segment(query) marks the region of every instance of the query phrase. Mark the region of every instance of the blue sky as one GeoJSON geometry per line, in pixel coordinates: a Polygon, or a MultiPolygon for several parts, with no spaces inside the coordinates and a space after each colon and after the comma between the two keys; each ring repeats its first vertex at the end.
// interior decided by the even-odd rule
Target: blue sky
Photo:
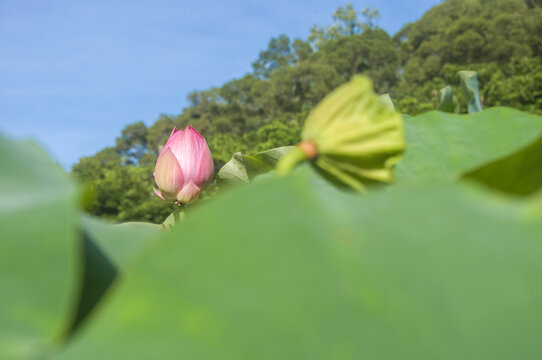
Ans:
{"type": "MultiPolygon", "coordinates": [[[[16,138],[32,138],[41,143],[55,159],[68,168],[82,156],[91,155],[105,146],[112,145],[124,125],[141,120],[150,126],[160,114],[178,114],[187,103],[186,96],[190,91],[218,85],[251,71],[251,64],[272,37],[283,33],[293,37],[307,37],[310,26],[330,24],[333,10],[349,1],[320,0],[226,1],[206,0],[190,1],[153,0],[129,1],[107,0],[82,1],[66,0],[0,0],[0,132],[16,138]]],[[[378,24],[392,34],[409,22],[416,20],[439,0],[419,0],[409,3],[399,0],[352,2],[359,11],[366,5],[378,8],[382,16],[378,24]]]]}

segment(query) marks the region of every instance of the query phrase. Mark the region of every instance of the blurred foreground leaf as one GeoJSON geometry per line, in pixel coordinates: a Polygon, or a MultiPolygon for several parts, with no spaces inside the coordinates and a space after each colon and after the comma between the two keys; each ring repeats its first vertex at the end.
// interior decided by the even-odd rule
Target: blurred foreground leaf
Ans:
{"type": "Polygon", "coordinates": [[[81,233],[84,247],[84,276],[76,316],[72,325],[73,329],[77,328],[87,317],[104,296],[115,279],[123,273],[132,261],[140,255],[163,233],[158,225],[146,223],[132,223],[116,224],[100,220],[87,215],[81,215],[82,229],[81,233]]]}
{"type": "Polygon", "coordinates": [[[530,195],[542,189],[542,136],[537,141],[516,153],[497,160],[465,174],[464,178],[481,182],[494,189],[517,195],[530,195]]]}
{"type": "Polygon", "coordinates": [[[110,260],[115,267],[121,270],[125,269],[128,264],[155,242],[157,237],[163,234],[159,225],[149,223],[137,222],[129,222],[117,224],[95,218],[84,214],[81,219],[83,227],[97,245],[110,260]]]}
{"type": "Polygon", "coordinates": [[[192,214],[183,225],[168,233],[123,280],[84,330],[56,359],[414,359],[508,359],[517,357],[537,359],[542,350],[539,338],[542,327],[541,297],[542,245],[539,238],[542,227],[542,205],[517,202],[506,203],[477,188],[461,186],[397,187],[360,197],[328,189],[323,197],[302,171],[287,178],[262,181],[227,193],[192,214]]]}
{"type": "Polygon", "coordinates": [[[36,145],[19,143],[0,136],[0,285],[0,359],[36,359],[51,351],[67,328],[73,311],[72,302],[77,290],[77,282],[80,271],[78,264],[80,252],[77,230],[77,217],[75,189],[58,165],[50,160],[36,145]]]}
{"type": "Polygon", "coordinates": [[[381,103],[387,108],[392,111],[395,111],[395,107],[391,98],[389,94],[384,94],[378,97],[378,98],[381,103]]]}
{"type": "Polygon", "coordinates": [[[396,166],[396,179],[398,183],[421,183],[452,182],[457,180],[465,173],[512,154],[530,145],[542,135],[542,117],[537,116],[506,108],[492,108],[470,115],[458,115],[434,111],[410,118],[404,118],[405,131],[407,142],[407,147],[403,160],[396,166]]]}

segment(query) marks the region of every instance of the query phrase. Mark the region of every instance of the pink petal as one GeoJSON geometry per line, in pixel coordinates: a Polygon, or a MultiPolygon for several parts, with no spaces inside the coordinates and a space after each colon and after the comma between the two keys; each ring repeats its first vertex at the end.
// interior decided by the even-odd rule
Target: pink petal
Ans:
{"type": "Polygon", "coordinates": [[[153,187],[153,190],[156,195],[163,200],[166,200],[163,196],[160,191],[153,187]]]}
{"type": "Polygon", "coordinates": [[[210,151],[206,144],[204,148],[201,155],[200,164],[195,182],[202,190],[206,188],[212,181],[214,176],[214,164],[212,156],[210,151]]]}
{"type": "Polygon", "coordinates": [[[193,181],[188,182],[190,183],[185,184],[181,190],[177,195],[176,198],[180,203],[187,204],[191,203],[195,201],[199,198],[200,192],[201,192],[199,187],[195,185],[193,181]]]}
{"type": "Polygon", "coordinates": [[[179,130],[177,130],[175,126],[174,126],[170,135],[164,146],[160,149],[160,156],[169,145],[173,139],[175,134],[179,132],[179,130]]]}
{"type": "Polygon", "coordinates": [[[154,175],[156,183],[161,191],[161,193],[166,200],[173,198],[175,198],[175,194],[180,190],[184,182],[184,177],[179,163],[168,146],[160,155],[156,163],[154,175]]]}
{"type": "Polygon", "coordinates": [[[199,143],[202,144],[201,149],[201,156],[199,161],[199,165],[197,173],[195,180],[195,184],[199,186],[203,190],[211,183],[214,176],[214,164],[211,152],[205,140],[201,134],[195,129],[190,125],[186,130],[186,132],[190,131],[191,135],[196,138],[197,138],[199,143]]]}
{"type": "Polygon", "coordinates": [[[189,131],[195,136],[199,137],[199,139],[205,142],[205,140],[201,134],[194,128],[190,125],[189,125],[187,129],[184,131],[189,131]]]}
{"type": "Polygon", "coordinates": [[[195,129],[190,126],[184,131],[180,131],[176,133],[169,146],[177,159],[182,170],[185,179],[185,183],[187,183],[191,180],[196,182],[198,178],[198,173],[200,169],[200,159],[201,161],[203,151],[208,148],[204,139],[195,129]]]}

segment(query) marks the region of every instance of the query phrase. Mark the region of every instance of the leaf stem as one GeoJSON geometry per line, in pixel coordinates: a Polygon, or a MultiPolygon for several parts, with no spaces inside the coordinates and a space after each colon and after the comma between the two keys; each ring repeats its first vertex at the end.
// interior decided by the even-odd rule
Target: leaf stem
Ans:
{"type": "Polygon", "coordinates": [[[299,147],[295,147],[295,148],[283,156],[279,161],[276,168],[278,176],[284,176],[290,173],[294,169],[296,165],[306,160],[307,160],[307,156],[303,150],[299,147]]]}
{"type": "Polygon", "coordinates": [[[185,204],[180,203],[179,202],[178,207],[173,213],[174,218],[174,222],[175,226],[184,222],[186,216],[184,210],[185,204]]]}
{"type": "Polygon", "coordinates": [[[185,219],[185,214],[184,210],[185,204],[182,204],[178,202],[175,202],[175,205],[177,205],[177,207],[165,220],[162,225],[161,225],[163,229],[168,230],[178,225],[183,223],[185,219]]]}

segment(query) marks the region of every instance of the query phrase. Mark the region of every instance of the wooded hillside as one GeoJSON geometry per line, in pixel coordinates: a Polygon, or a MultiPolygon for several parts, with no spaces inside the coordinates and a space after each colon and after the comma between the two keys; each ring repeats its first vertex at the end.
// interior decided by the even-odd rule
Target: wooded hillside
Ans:
{"type": "MultiPolygon", "coordinates": [[[[118,220],[142,220],[160,222],[171,212],[171,206],[153,196],[153,169],[160,145],[164,143],[174,125],[182,129],[190,123],[206,138],[218,169],[236,152],[250,153],[298,142],[301,126],[308,113],[330,91],[356,74],[364,74],[372,79],[376,93],[389,93],[399,112],[412,115],[438,108],[438,89],[451,84],[460,98],[458,71],[467,69],[478,71],[483,107],[503,105],[542,115],[542,0],[448,0],[430,10],[419,20],[406,26],[393,36],[377,26],[378,10],[366,8],[359,12],[350,4],[340,8],[332,15],[333,22],[326,26],[313,26],[305,39],[291,39],[285,34],[272,39],[253,63],[253,72],[218,87],[188,94],[189,106],[178,116],[161,115],[151,127],[139,122],[127,125],[114,146],[103,149],[94,156],[83,158],[72,169],[72,175],[89,189],[85,207],[92,214],[118,220]]],[[[217,188],[211,187],[206,196],[217,188]]]]}

